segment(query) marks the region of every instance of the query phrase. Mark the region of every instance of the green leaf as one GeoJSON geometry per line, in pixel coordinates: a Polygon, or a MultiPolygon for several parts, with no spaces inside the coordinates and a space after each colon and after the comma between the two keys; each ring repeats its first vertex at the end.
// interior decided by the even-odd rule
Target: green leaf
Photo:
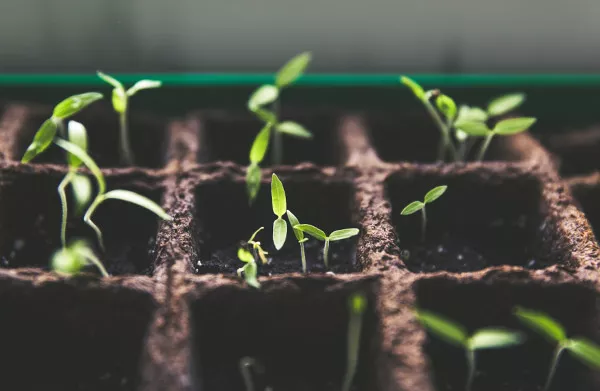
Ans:
{"type": "Polygon", "coordinates": [[[416,313],[417,318],[421,323],[425,327],[433,333],[447,342],[462,347],[466,347],[468,337],[464,328],[460,325],[446,318],[425,310],[418,310],[416,313]]]}
{"type": "Polygon", "coordinates": [[[238,257],[242,262],[247,263],[251,263],[255,262],[255,260],[251,252],[243,248],[239,248],[237,253],[238,257]]]}
{"type": "Polygon", "coordinates": [[[515,314],[520,321],[537,332],[548,338],[552,341],[561,342],[567,339],[566,332],[562,325],[548,315],[541,312],[534,311],[519,307],[515,308],[515,314]]]}
{"type": "Polygon", "coordinates": [[[277,118],[276,114],[270,111],[263,108],[258,108],[252,112],[261,120],[264,122],[272,125],[277,123],[277,118]]]}
{"type": "Polygon", "coordinates": [[[488,135],[492,132],[485,123],[481,122],[467,122],[465,121],[455,125],[457,129],[459,129],[465,133],[470,136],[479,137],[483,137],[488,135]]]}
{"type": "Polygon", "coordinates": [[[112,90],[112,102],[114,110],[118,113],[123,113],[126,111],[128,98],[126,93],[124,89],[116,88],[112,90]]]}
{"type": "Polygon", "coordinates": [[[462,122],[486,122],[488,119],[488,115],[485,111],[478,107],[470,107],[466,105],[461,105],[458,111],[458,115],[454,126],[459,127],[462,122]]]}
{"type": "Polygon", "coordinates": [[[279,88],[283,88],[291,84],[299,78],[303,74],[310,62],[312,58],[311,52],[304,52],[289,60],[276,74],[276,84],[279,88]]]}
{"type": "Polygon", "coordinates": [[[161,81],[151,80],[141,80],[137,82],[131,87],[131,88],[127,90],[127,95],[131,97],[141,90],[158,88],[162,86],[162,82],[161,81]]]}
{"type": "Polygon", "coordinates": [[[400,79],[401,83],[405,85],[411,89],[413,93],[419,100],[423,101],[425,97],[425,92],[423,88],[413,80],[403,75],[400,79]]]}
{"type": "MultiPolygon", "coordinates": [[[[289,210],[287,210],[287,214],[290,225],[293,227],[300,224],[300,223],[296,216],[289,210]]],[[[304,238],[304,232],[296,228],[292,228],[295,236],[300,243],[304,238]]]]}
{"type": "Polygon", "coordinates": [[[152,212],[162,219],[169,221],[174,219],[166,213],[158,204],[148,198],[134,192],[127,190],[112,190],[103,195],[103,199],[112,199],[119,200],[135,204],[148,210],[152,212]]]}
{"type": "Polygon", "coordinates": [[[106,189],[106,185],[105,180],[101,171],[95,162],[86,152],[76,145],[64,140],[58,138],[53,142],[63,149],[79,158],[92,173],[96,179],[98,186],[98,190],[99,194],[103,194],[106,189]]]}
{"type": "Polygon", "coordinates": [[[87,176],[79,174],[75,174],[71,180],[71,186],[74,199],[76,205],[75,207],[77,214],[81,214],[86,206],[91,202],[92,198],[92,185],[91,181],[87,176]]]}
{"type": "Polygon", "coordinates": [[[274,214],[280,218],[286,213],[287,209],[286,196],[284,188],[282,183],[274,172],[272,175],[271,187],[272,203],[272,207],[274,214]]]}
{"type": "Polygon", "coordinates": [[[117,80],[111,76],[108,75],[100,71],[97,71],[97,75],[103,80],[107,83],[113,86],[114,88],[119,89],[124,89],[124,86],[117,80]]]}
{"type": "Polygon", "coordinates": [[[70,276],[78,274],[85,265],[85,261],[69,248],[64,248],[57,251],[52,255],[51,264],[52,269],[57,273],[66,276],[70,276]]]}
{"type": "MultiPolygon", "coordinates": [[[[69,121],[68,128],[68,138],[70,142],[76,145],[82,149],[82,150],[87,151],[88,146],[87,133],[85,127],[80,123],[76,121],[69,121]]],[[[69,166],[75,168],[79,167],[82,163],[82,161],[72,154],[68,153],[67,158],[69,166]]]]}
{"type": "Polygon", "coordinates": [[[416,213],[416,212],[422,210],[425,205],[423,202],[419,201],[414,201],[409,204],[401,211],[401,215],[410,215],[416,213]]]}
{"type": "Polygon", "coordinates": [[[469,338],[468,343],[469,349],[475,350],[499,348],[512,346],[520,344],[524,341],[524,337],[521,333],[507,330],[487,328],[488,329],[481,329],[477,331],[469,338]]]}
{"type": "Polygon", "coordinates": [[[324,231],[312,225],[308,224],[299,224],[294,226],[295,229],[299,229],[303,232],[308,234],[319,240],[323,241],[327,240],[327,236],[324,231]]]}
{"type": "Polygon", "coordinates": [[[276,249],[279,250],[284,246],[287,235],[287,223],[280,217],[274,221],[273,228],[273,241],[276,249]]]}
{"type": "Polygon", "coordinates": [[[261,288],[260,287],[260,284],[257,278],[257,266],[255,262],[251,262],[246,264],[243,269],[244,273],[244,278],[247,284],[257,289],[261,288]]]}
{"type": "Polygon", "coordinates": [[[487,110],[490,116],[498,116],[503,115],[517,108],[524,102],[525,98],[525,94],[521,93],[513,93],[496,98],[489,103],[487,110]]]}
{"type": "Polygon", "coordinates": [[[51,118],[45,121],[36,133],[32,142],[27,149],[21,161],[23,163],[27,163],[29,162],[38,155],[45,151],[51,144],[56,134],[58,128],[55,120],[51,118]]]}
{"type": "Polygon", "coordinates": [[[432,189],[428,192],[427,193],[424,198],[424,204],[428,204],[436,200],[440,197],[446,192],[447,188],[448,187],[444,185],[442,186],[438,186],[432,189]]]}
{"type": "Polygon", "coordinates": [[[468,134],[461,130],[462,129],[455,128],[455,137],[456,137],[458,141],[462,142],[464,141],[469,137],[468,134]]]}
{"type": "Polygon", "coordinates": [[[447,119],[453,120],[457,113],[457,107],[453,99],[446,95],[443,94],[438,96],[436,100],[436,104],[439,110],[444,114],[447,119]]]}
{"type": "Polygon", "coordinates": [[[279,94],[279,90],[276,86],[272,85],[263,85],[253,92],[248,101],[248,107],[250,111],[255,112],[262,107],[268,105],[272,103],[278,98],[279,94]]]}
{"type": "Polygon", "coordinates": [[[528,117],[521,117],[519,118],[514,118],[503,120],[498,122],[494,128],[494,133],[502,135],[511,135],[519,133],[527,130],[536,122],[536,118],[528,117]]]}
{"type": "Polygon", "coordinates": [[[259,164],[263,160],[269,145],[270,136],[271,132],[272,124],[268,123],[262,129],[257,135],[253,143],[251,148],[249,157],[251,163],[259,164]]]}
{"type": "Polygon", "coordinates": [[[261,183],[261,169],[257,164],[253,163],[247,168],[246,179],[246,188],[250,203],[252,203],[256,198],[260,189],[261,183]]]}
{"type": "Polygon", "coordinates": [[[311,132],[310,132],[301,125],[295,122],[290,121],[286,121],[280,123],[276,125],[276,129],[278,132],[301,138],[312,138],[313,136],[311,132]]]}
{"type": "Polygon", "coordinates": [[[344,229],[333,231],[329,236],[329,240],[332,241],[337,241],[344,240],[350,238],[359,234],[359,229],[353,228],[347,228],[349,229],[344,229]]]}
{"type": "Polygon", "coordinates": [[[53,113],[53,117],[60,119],[65,119],[77,113],[92,103],[102,98],[102,94],[95,92],[90,92],[71,96],[67,98],[55,106],[53,113]]]}
{"type": "Polygon", "coordinates": [[[568,350],[588,365],[593,368],[600,368],[600,347],[594,343],[588,340],[579,338],[575,339],[571,339],[569,343],[566,345],[566,349],[568,350]]]}
{"type": "Polygon", "coordinates": [[[351,295],[349,299],[349,308],[351,312],[352,313],[356,315],[360,315],[364,313],[368,304],[367,299],[364,294],[360,293],[356,293],[352,295],[351,295]]]}

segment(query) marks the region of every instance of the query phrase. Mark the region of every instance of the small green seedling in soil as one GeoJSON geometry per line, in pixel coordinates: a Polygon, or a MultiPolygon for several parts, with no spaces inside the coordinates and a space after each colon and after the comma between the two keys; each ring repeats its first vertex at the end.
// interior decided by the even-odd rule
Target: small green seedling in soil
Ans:
{"type": "Polygon", "coordinates": [[[273,136],[273,165],[280,165],[283,160],[283,152],[282,135],[285,134],[292,136],[303,138],[312,138],[312,134],[301,125],[292,121],[286,121],[280,122],[278,118],[279,97],[283,89],[291,85],[302,75],[309,64],[312,56],[310,52],[305,52],[296,56],[287,62],[277,73],[275,79],[275,85],[271,84],[263,85],[253,92],[248,101],[248,109],[266,124],[271,124],[274,129],[273,136]],[[267,109],[266,106],[272,106],[271,110],[267,109]]]}
{"type": "MultiPolygon", "coordinates": [[[[263,365],[257,360],[251,357],[246,356],[239,360],[239,370],[242,377],[243,378],[246,391],[256,391],[252,377],[252,368],[258,375],[263,375],[265,372],[263,365]]],[[[273,391],[271,387],[266,387],[264,391],[273,391]]]]}
{"type": "MultiPolygon", "coordinates": [[[[66,194],[65,190],[68,185],[71,185],[76,213],[81,214],[86,206],[90,203],[92,196],[92,185],[90,179],[86,176],[77,172],[83,162],[75,156],[69,153],[67,156],[67,160],[69,171],[65,176],[58,186],[58,192],[61,204],[62,211],[61,226],[61,242],[63,247],[66,247],[66,232],[68,212],[68,207],[66,194]]],[[[88,142],[86,129],[81,123],[74,121],[69,121],[67,132],[69,141],[83,150],[87,152],[87,148],[88,142]]]]}
{"type": "Polygon", "coordinates": [[[453,100],[448,96],[440,94],[439,90],[434,90],[426,91],[417,83],[413,80],[405,76],[401,76],[400,82],[409,87],[415,96],[425,107],[427,111],[434,121],[441,134],[441,138],[438,150],[438,160],[444,161],[448,153],[452,161],[456,161],[459,157],[451,137],[451,129],[457,113],[457,107],[453,100]],[[431,102],[432,97],[436,97],[436,105],[441,113],[447,118],[445,122],[431,102]]]}
{"type": "Polygon", "coordinates": [[[261,246],[261,242],[255,240],[257,234],[264,229],[264,227],[260,227],[260,228],[256,230],[247,242],[252,248],[254,253],[255,259],[260,259],[264,265],[268,263],[266,256],[269,253],[265,251],[264,250],[261,246]]]}
{"type": "Polygon", "coordinates": [[[97,181],[98,193],[85,213],[83,218],[84,222],[88,225],[95,231],[100,246],[104,251],[103,235],[99,227],[93,222],[92,218],[95,211],[103,202],[112,199],[119,200],[135,204],[147,209],[155,214],[162,219],[169,221],[173,219],[160,206],[153,201],[132,191],[119,189],[106,192],[106,182],[101,171],[93,159],[82,149],[77,145],[62,139],[57,138],[54,143],[81,161],[91,172],[97,181]]]}
{"type": "Polygon", "coordinates": [[[359,230],[355,228],[350,228],[333,231],[328,237],[324,231],[312,225],[308,224],[298,224],[292,228],[297,229],[312,236],[317,239],[325,242],[323,253],[325,267],[329,267],[328,257],[329,255],[329,246],[331,241],[339,241],[351,238],[352,237],[358,235],[359,230]]]}
{"type": "Polygon", "coordinates": [[[431,203],[436,200],[444,194],[447,190],[447,186],[437,186],[426,193],[423,201],[414,201],[407,205],[401,212],[402,215],[410,215],[415,213],[421,210],[422,217],[421,238],[422,242],[425,242],[426,232],[427,217],[426,212],[426,205],[431,203]]]}
{"type": "Polygon", "coordinates": [[[138,92],[142,90],[158,88],[162,86],[162,81],[150,80],[141,80],[137,82],[130,88],[126,90],[121,82],[108,75],[98,71],[97,75],[103,80],[114,87],[112,94],[112,102],[114,110],[119,115],[120,135],[120,148],[121,160],[128,165],[132,165],[134,161],[133,151],[130,146],[127,119],[127,111],[129,103],[129,98],[133,96],[138,92]]]}
{"type": "Polygon", "coordinates": [[[246,186],[250,204],[256,199],[260,188],[261,174],[260,164],[263,160],[266,153],[271,135],[271,130],[273,126],[271,123],[267,123],[256,137],[252,145],[249,156],[250,162],[246,175],[246,186]]]}
{"type": "Polygon", "coordinates": [[[76,240],[69,245],[58,250],[52,255],[51,262],[51,266],[54,271],[62,275],[69,276],[73,276],[79,274],[84,267],[90,265],[94,265],[100,272],[103,277],[108,277],[109,275],[101,262],[96,256],[86,241],[82,240],[76,240]]]}
{"type": "Polygon", "coordinates": [[[28,147],[24,155],[21,160],[22,163],[28,163],[35,157],[45,151],[52,143],[58,130],[63,138],[67,137],[64,127],[64,121],[70,117],[76,114],[94,102],[102,98],[102,94],[95,92],[90,92],[71,96],[62,101],[54,107],[52,116],[43,123],[36,133],[32,142],[28,147]]]}
{"type": "Polygon", "coordinates": [[[363,316],[367,306],[367,299],[363,293],[356,293],[351,295],[348,301],[349,317],[349,321],[347,338],[347,363],[345,377],[344,376],[342,391],[350,391],[358,363],[360,347],[361,332],[363,321],[363,316]]]}
{"type": "Polygon", "coordinates": [[[272,174],[271,188],[272,208],[274,213],[277,217],[273,224],[273,240],[275,248],[279,251],[283,246],[287,236],[287,224],[283,217],[287,210],[286,194],[282,183],[275,173],[272,174]]]}
{"type": "Polygon", "coordinates": [[[527,326],[543,336],[552,342],[557,344],[555,348],[548,375],[544,387],[544,391],[549,390],[552,381],[555,374],[559,359],[564,350],[568,351],[580,360],[595,369],[600,369],[600,346],[588,340],[581,338],[567,338],[566,332],[563,326],[554,319],[543,313],[519,307],[514,311],[517,318],[527,326]]]}
{"type": "Polygon", "coordinates": [[[524,342],[524,336],[518,332],[495,328],[487,328],[479,329],[469,336],[464,327],[448,319],[428,311],[422,310],[417,310],[416,313],[417,318],[425,328],[449,344],[462,348],[465,352],[468,366],[468,372],[465,390],[470,391],[474,378],[476,365],[475,354],[477,350],[503,348],[518,345],[524,342]]]}
{"type": "MultiPolygon", "coordinates": [[[[294,234],[300,246],[301,256],[301,260],[303,273],[307,273],[307,266],[305,252],[305,248],[304,243],[309,239],[305,237],[303,231],[293,227],[294,234]]],[[[296,216],[289,210],[287,210],[287,215],[291,226],[294,227],[300,224],[296,216]]]]}
{"type": "Polygon", "coordinates": [[[257,266],[255,258],[251,252],[243,248],[238,248],[238,258],[246,264],[237,270],[238,277],[242,277],[242,273],[245,280],[248,285],[258,289],[260,288],[260,284],[257,278],[257,266]]]}

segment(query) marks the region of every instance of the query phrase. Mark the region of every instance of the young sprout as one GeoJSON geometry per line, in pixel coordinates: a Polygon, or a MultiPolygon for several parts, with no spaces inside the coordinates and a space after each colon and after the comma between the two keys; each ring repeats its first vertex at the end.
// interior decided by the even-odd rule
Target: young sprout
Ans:
{"type": "Polygon", "coordinates": [[[250,164],[247,169],[246,180],[247,191],[250,204],[255,200],[260,188],[261,174],[260,164],[263,160],[269,145],[270,136],[272,125],[271,123],[267,123],[260,132],[259,132],[254,141],[249,154],[250,164]]]}
{"type": "Polygon", "coordinates": [[[453,162],[458,159],[458,154],[451,138],[451,130],[454,119],[455,121],[457,110],[456,105],[452,99],[445,95],[441,95],[438,90],[425,91],[420,85],[413,80],[405,76],[400,76],[401,83],[409,87],[415,96],[424,106],[436,124],[441,134],[441,138],[438,150],[438,160],[444,161],[447,153],[450,153],[450,158],[453,162]],[[446,121],[443,120],[439,113],[432,104],[430,100],[437,95],[436,104],[440,112],[446,117],[446,121]]]}
{"type": "Polygon", "coordinates": [[[271,124],[275,130],[273,133],[273,165],[281,165],[283,158],[283,152],[282,135],[285,134],[292,136],[303,138],[312,138],[312,134],[301,125],[292,121],[279,121],[278,107],[279,103],[278,99],[282,90],[295,82],[303,73],[311,61],[311,52],[305,52],[296,56],[290,60],[277,72],[274,85],[270,84],[261,86],[253,92],[248,101],[248,108],[252,112],[260,119],[267,124],[271,124]],[[273,106],[271,110],[264,108],[269,105],[273,106]]]}
{"type": "Polygon", "coordinates": [[[401,212],[402,215],[410,215],[415,213],[421,211],[422,216],[421,239],[423,243],[425,241],[426,233],[427,216],[426,213],[426,204],[431,203],[436,200],[444,194],[447,189],[447,186],[438,186],[432,189],[428,192],[426,194],[423,201],[414,201],[407,205],[401,212]]]}
{"type": "Polygon", "coordinates": [[[54,271],[65,276],[71,276],[79,274],[84,267],[91,264],[97,267],[103,277],[108,277],[109,275],[101,262],[96,256],[85,240],[76,240],[69,245],[60,249],[53,254],[51,260],[51,266],[54,271]]]}
{"type": "Polygon", "coordinates": [[[250,246],[251,244],[254,254],[255,258],[260,258],[263,264],[267,264],[268,262],[266,255],[268,255],[268,252],[264,251],[264,250],[261,246],[260,242],[255,240],[256,235],[261,231],[265,228],[264,227],[260,227],[260,228],[256,230],[247,242],[250,246]]]}
{"type": "Polygon", "coordinates": [[[106,183],[103,175],[96,163],[83,149],[76,145],[63,139],[57,138],[54,143],[83,162],[83,163],[91,172],[96,180],[98,188],[98,192],[95,198],[87,210],[83,218],[84,222],[88,225],[95,231],[100,247],[104,250],[102,230],[91,220],[95,211],[104,201],[112,199],[119,200],[135,204],[147,209],[155,214],[162,219],[169,221],[173,219],[160,206],[153,201],[143,196],[128,190],[116,190],[106,191],[106,183]]]}
{"type": "Polygon", "coordinates": [[[325,242],[323,251],[324,263],[327,268],[329,267],[328,259],[329,247],[331,241],[339,241],[350,238],[359,234],[359,230],[355,228],[350,228],[333,231],[328,237],[324,231],[312,225],[308,224],[298,224],[292,228],[299,230],[312,236],[317,239],[325,242]]]}
{"type": "Polygon", "coordinates": [[[342,391],[350,391],[351,386],[355,375],[359,357],[361,331],[363,320],[363,315],[367,306],[367,300],[364,294],[360,293],[356,293],[351,295],[348,302],[349,316],[349,321],[347,338],[347,364],[346,371],[343,383],[342,391]]]}
{"type": "Polygon", "coordinates": [[[294,234],[300,246],[301,256],[301,260],[303,273],[307,273],[307,266],[305,252],[305,248],[304,243],[309,239],[304,237],[304,233],[300,230],[295,227],[300,224],[296,216],[289,210],[287,210],[287,215],[291,226],[294,227],[293,229],[294,234]]]}
{"type": "Polygon", "coordinates": [[[103,80],[114,87],[112,94],[112,102],[114,110],[119,115],[120,135],[120,146],[121,160],[125,163],[129,165],[133,164],[134,159],[133,152],[130,146],[127,121],[127,111],[129,103],[129,98],[133,96],[141,90],[150,89],[161,87],[162,82],[153,80],[141,80],[137,82],[130,88],[126,90],[121,82],[108,75],[98,71],[97,75],[103,80]]]}
{"type": "Polygon", "coordinates": [[[422,310],[416,310],[416,316],[422,325],[434,334],[448,343],[464,349],[466,356],[468,367],[468,372],[465,390],[470,391],[474,379],[476,364],[475,355],[476,351],[486,349],[504,348],[520,344],[524,341],[524,336],[518,332],[495,328],[487,328],[479,329],[469,336],[464,327],[448,319],[428,311],[422,310]]]}
{"type": "Polygon", "coordinates": [[[81,94],[74,95],[62,101],[54,107],[52,116],[44,122],[36,133],[32,142],[28,147],[24,155],[21,160],[22,163],[28,163],[35,157],[47,149],[52,143],[59,129],[62,137],[67,137],[64,127],[64,120],[76,114],[92,103],[102,98],[102,94],[95,92],[89,92],[81,94]]]}
{"type": "Polygon", "coordinates": [[[563,351],[567,350],[581,361],[594,368],[600,369],[600,346],[588,340],[581,338],[567,338],[566,332],[563,326],[554,319],[543,313],[523,308],[516,307],[515,314],[521,322],[543,336],[550,341],[556,344],[548,375],[544,387],[544,391],[549,390],[552,381],[555,374],[559,359],[563,351]]]}
{"type": "MultiPolygon", "coordinates": [[[[65,176],[58,186],[58,192],[61,204],[62,211],[61,226],[61,242],[63,247],[66,247],[66,232],[68,212],[68,205],[65,190],[68,185],[71,185],[74,200],[76,205],[75,209],[77,214],[81,214],[84,208],[88,205],[91,200],[92,194],[92,187],[90,179],[86,176],[76,172],[83,162],[74,155],[69,153],[67,156],[67,162],[69,167],[69,171],[65,176]]],[[[87,133],[85,128],[81,123],[74,121],[69,121],[68,128],[68,135],[69,141],[83,150],[87,152],[87,133]]]]}
{"type": "Polygon", "coordinates": [[[243,248],[238,248],[238,258],[246,264],[237,270],[238,277],[242,277],[242,272],[246,282],[248,285],[258,289],[260,288],[260,284],[257,278],[257,266],[256,261],[252,253],[247,250],[243,248]]]}
{"type": "Polygon", "coordinates": [[[283,247],[287,236],[287,224],[283,218],[283,215],[286,214],[287,209],[286,196],[284,188],[282,183],[279,179],[273,172],[272,177],[271,186],[272,208],[274,213],[277,217],[273,224],[273,241],[276,249],[279,250],[283,247]]]}

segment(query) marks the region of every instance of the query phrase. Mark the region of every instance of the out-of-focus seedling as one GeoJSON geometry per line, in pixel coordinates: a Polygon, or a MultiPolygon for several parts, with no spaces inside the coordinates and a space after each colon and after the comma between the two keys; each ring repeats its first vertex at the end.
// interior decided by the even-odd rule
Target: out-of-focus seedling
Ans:
{"type": "MultiPolygon", "coordinates": [[[[243,379],[246,391],[256,391],[252,377],[252,370],[258,374],[262,376],[265,372],[263,365],[259,361],[254,358],[246,356],[239,360],[239,367],[240,373],[243,379]]],[[[266,387],[263,391],[273,391],[272,387],[266,387]]]]}
{"type": "Polygon", "coordinates": [[[559,359],[564,350],[568,351],[581,361],[595,369],[600,369],[600,346],[588,340],[581,338],[568,338],[564,327],[554,319],[544,313],[518,307],[515,310],[515,314],[519,320],[527,326],[543,336],[556,345],[548,374],[543,391],[549,390],[552,381],[555,374],[559,359]]]}
{"type": "Polygon", "coordinates": [[[260,164],[263,160],[266,153],[271,135],[272,123],[267,123],[256,137],[252,145],[249,156],[250,162],[246,175],[246,185],[249,202],[251,205],[256,198],[260,189],[261,175],[261,171],[260,164]]]}
{"type": "Polygon", "coordinates": [[[335,241],[339,241],[347,239],[352,237],[358,235],[359,230],[355,228],[350,228],[333,231],[329,236],[325,234],[325,232],[318,228],[312,225],[308,224],[298,224],[292,228],[299,230],[312,236],[317,239],[325,242],[323,251],[324,263],[327,268],[329,267],[328,257],[329,255],[329,248],[330,242],[335,241]]]}
{"type": "Polygon", "coordinates": [[[271,187],[272,207],[274,213],[277,217],[273,224],[273,241],[276,249],[279,250],[283,247],[287,236],[287,224],[283,217],[287,210],[286,194],[282,183],[274,172],[272,175],[271,187]]]}
{"type": "Polygon", "coordinates": [[[245,280],[248,285],[258,289],[260,288],[260,284],[257,278],[257,266],[256,261],[254,257],[251,252],[243,248],[238,248],[238,258],[246,264],[237,270],[238,277],[242,277],[242,273],[245,280]]]}
{"type": "Polygon", "coordinates": [[[84,267],[88,265],[94,265],[100,272],[103,277],[108,277],[109,275],[101,262],[96,256],[86,241],[82,240],[76,240],[69,245],[58,250],[52,255],[51,262],[51,266],[54,271],[65,276],[73,276],[79,274],[84,267]]]}
{"type": "Polygon", "coordinates": [[[90,226],[95,231],[100,247],[104,250],[103,236],[101,229],[91,220],[95,211],[104,201],[112,199],[119,200],[135,204],[149,210],[164,220],[170,221],[173,218],[167,214],[160,206],[153,201],[143,196],[128,190],[116,190],[106,191],[106,183],[103,174],[93,159],[82,149],[78,146],[68,141],[58,138],[53,142],[60,147],[83,162],[83,163],[91,172],[97,181],[98,192],[95,198],[87,210],[83,218],[84,222],[90,226]]]}
{"type": "Polygon", "coordinates": [[[461,348],[465,350],[468,367],[468,372],[465,390],[470,391],[471,390],[474,378],[476,365],[475,354],[477,350],[503,348],[518,345],[524,342],[524,336],[518,332],[495,328],[487,328],[479,329],[469,336],[463,326],[441,316],[425,310],[417,310],[416,313],[417,318],[425,328],[446,342],[461,348]]]}
{"type": "Polygon", "coordinates": [[[141,80],[137,82],[130,88],[126,90],[121,82],[108,75],[98,71],[97,75],[103,80],[114,87],[112,94],[112,104],[115,111],[119,114],[120,136],[120,144],[121,160],[125,163],[130,165],[134,163],[134,158],[129,139],[127,119],[127,111],[129,103],[129,98],[133,96],[141,90],[150,89],[161,87],[162,82],[154,80],[141,80]]]}
{"type": "Polygon", "coordinates": [[[346,372],[344,377],[342,391],[350,391],[358,363],[359,357],[361,332],[363,321],[363,316],[367,306],[367,299],[363,293],[356,293],[351,295],[348,301],[349,321],[347,339],[347,361],[346,372]]]}
{"type": "Polygon", "coordinates": [[[422,216],[421,239],[424,243],[426,235],[427,214],[426,216],[426,204],[431,203],[436,200],[444,194],[447,189],[447,186],[437,186],[426,193],[423,201],[414,201],[407,205],[401,212],[402,215],[410,215],[415,213],[421,211],[422,216]]]}
{"type": "Polygon", "coordinates": [[[274,130],[273,135],[273,146],[272,153],[274,165],[280,165],[283,160],[283,152],[282,135],[285,134],[292,136],[303,138],[312,138],[312,134],[301,125],[292,121],[286,121],[280,122],[278,109],[279,103],[279,97],[283,89],[291,85],[302,75],[309,64],[312,56],[310,52],[305,52],[296,56],[290,60],[277,72],[274,85],[272,84],[263,85],[253,92],[248,101],[248,109],[252,112],[266,124],[271,124],[274,130]],[[271,106],[271,109],[267,109],[266,106],[271,106]]]}
{"type": "Polygon", "coordinates": [[[304,237],[304,232],[294,227],[300,224],[296,216],[289,210],[287,210],[287,214],[290,224],[293,228],[294,234],[300,246],[301,256],[301,260],[303,273],[307,273],[307,266],[305,252],[305,248],[304,243],[309,239],[304,237]]]}
{"type": "Polygon", "coordinates": [[[92,103],[102,98],[102,94],[95,92],[90,92],[81,94],[74,95],[62,101],[54,107],[52,116],[43,123],[36,133],[32,142],[28,147],[24,155],[21,160],[22,163],[27,163],[47,149],[52,143],[58,130],[63,138],[67,137],[63,121],[76,114],[92,103]]]}

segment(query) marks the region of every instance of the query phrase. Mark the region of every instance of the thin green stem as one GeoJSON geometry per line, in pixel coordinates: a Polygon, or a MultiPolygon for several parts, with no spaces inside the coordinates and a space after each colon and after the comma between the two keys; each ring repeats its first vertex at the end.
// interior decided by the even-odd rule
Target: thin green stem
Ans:
{"type": "Polygon", "coordinates": [[[421,241],[424,242],[425,242],[426,236],[426,230],[427,220],[426,209],[425,205],[424,205],[421,210],[422,214],[422,218],[421,235],[421,241]]]}
{"type": "Polygon", "coordinates": [[[478,161],[482,161],[485,154],[491,142],[493,137],[495,134],[492,132],[486,136],[484,141],[477,156],[476,160],[478,161]]]}
{"type": "Polygon", "coordinates": [[[348,329],[347,352],[347,366],[343,384],[342,391],[349,391],[351,387],[356,371],[358,361],[360,346],[360,338],[362,326],[362,313],[357,313],[351,312],[348,329]]]}
{"type": "Polygon", "coordinates": [[[328,268],[328,262],[329,245],[329,241],[328,237],[325,241],[324,250],[323,249],[324,261],[325,267],[328,268]]]}
{"type": "Polygon", "coordinates": [[[62,213],[61,220],[61,243],[63,248],[66,248],[66,235],[68,212],[68,207],[66,194],[65,190],[68,185],[71,181],[74,175],[74,171],[70,171],[63,179],[58,186],[57,190],[59,195],[61,206],[62,213]]]}
{"type": "Polygon", "coordinates": [[[301,255],[302,267],[303,273],[307,274],[307,266],[305,252],[305,247],[303,242],[301,243],[300,244],[301,255]]]}
{"type": "Polygon", "coordinates": [[[471,349],[466,349],[466,356],[467,360],[468,372],[465,390],[467,391],[471,391],[472,386],[475,374],[475,351],[471,349]]]}
{"type": "Polygon", "coordinates": [[[549,373],[544,386],[544,391],[548,391],[550,388],[551,383],[555,374],[558,362],[562,352],[563,352],[565,348],[563,344],[559,343],[556,348],[554,352],[553,358],[550,366],[549,373]]]}
{"type": "Polygon", "coordinates": [[[450,154],[451,161],[457,161],[458,157],[457,152],[453,143],[450,136],[450,130],[448,126],[444,123],[439,114],[431,104],[429,101],[423,101],[424,104],[428,112],[436,124],[440,131],[442,137],[440,141],[442,146],[439,148],[438,153],[442,150],[441,154],[438,154],[438,160],[443,161],[445,160],[445,153],[447,150],[450,154]]]}
{"type": "Polygon", "coordinates": [[[253,364],[253,360],[246,357],[241,360],[239,366],[240,372],[244,381],[245,386],[247,391],[254,391],[254,386],[250,369],[253,364]]]}
{"type": "Polygon", "coordinates": [[[129,140],[128,128],[127,119],[127,110],[119,114],[120,134],[121,159],[124,163],[128,165],[132,165],[134,160],[129,140]]]}
{"type": "Polygon", "coordinates": [[[96,209],[104,200],[103,195],[98,195],[86,212],[83,219],[85,223],[91,227],[95,231],[97,238],[99,244],[102,251],[105,251],[102,232],[98,226],[91,220],[93,214],[96,209]]]}
{"type": "Polygon", "coordinates": [[[107,271],[101,261],[90,251],[86,251],[84,255],[87,259],[97,267],[103,277],[109,277],[109,275],[107,271]]]}

